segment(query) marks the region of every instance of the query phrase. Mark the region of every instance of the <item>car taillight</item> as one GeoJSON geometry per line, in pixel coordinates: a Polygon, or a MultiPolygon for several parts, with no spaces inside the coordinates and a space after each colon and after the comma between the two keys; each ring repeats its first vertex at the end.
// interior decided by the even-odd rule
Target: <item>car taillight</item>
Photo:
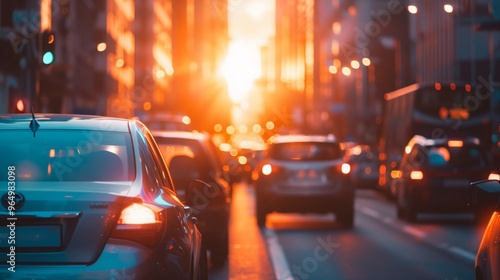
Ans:
{"type": "Polygon", "coordinates": [[[500,180],[500,174],[494,173],[490,173],[488,177],[488,180],[500,180]]]}
{"type": "Polygon", "coordinates": [[[138,203],[133,203],[122,210],[120,217],[111,235],[112,238],[126,239],[137,242],[150,247],[154,245],[160,238],[163,233],[164,224],[163,213],[161,208],[155,206],[138,203]]]}
{"type": "Polygon", "coordinates": [[[402,172],[399,170],[392,170],[390,173],[391,178],[394,179],[401,178],[402,176],[402,172]]]}
{"type": "Polygon", "coordinates": [[[276,174],[281,169],[278,166],[269,164],[264,164],[261,169],[261,172],[262,174],[267,176],[272,174],[276,174]]]}
{"type": "Polygon", "coordinates": [[[343,163],[341,166],[341,172],[344,174],[349,174],[351,170],[351,166],[347,163],[343,163]]]}
{"type": "Polygon", "coordinates": [[[333,168],[335,172],[344,174],[345,175],[349,174],[351,172],[352,168],[350,164],[348,163],[343,163],[338,165],[337,165],[333,168]]]}
{"type": "Polygon", "coordinates": [[[423,178],[423,172],[421,171],[415,170],[417,171],[411,171],[410,176],[411,179],[414,180],[422,180],[423,178]]]}

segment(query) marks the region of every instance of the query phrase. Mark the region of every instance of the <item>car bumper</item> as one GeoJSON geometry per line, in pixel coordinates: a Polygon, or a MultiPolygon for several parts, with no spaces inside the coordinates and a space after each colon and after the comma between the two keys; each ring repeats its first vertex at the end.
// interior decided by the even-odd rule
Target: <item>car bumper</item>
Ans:
{"type": "Polygon", "coordinates": [[[422,211],[443,212],[469,212],[473,210],[468,206],[469,198],[469,188],[448,188],[441,186],[426,186],[424,187],[416,185],[418,186],[412,186],[409,193],[411,204],[417,209],[422,211]]]}
{"type": "Polygon", "coordinates": [[[36,280],[41,279],[62,280],[73,279],[71,280],[118,279],[164,279],[167,275],[172,276],[177,279],[188,279],[189,269],[182,271],[177,267],[173,266],[169,267],[166,263],[174,263],[183,262],[179,259],[174,261],[171,259],[177,257],[173,254],[166,254],[163,252],[157,252],[151,249],[136,243],[119,240],[110,240],[103,250],[97,261],[91,264],[54,265],[52,264],[17,264],[13,267],[10,265],[0,265],[0,279],[25,279],[36,280]]]}
{"type": "Polygon", "coordinates": [[[256,191],[257,193],[257,202],[264,207],[269,212],[275,211],[280,212],[317,212],[322,213],[342,210],[348,207],[352,207],[354,199],[354,189],[341,184],[337,184],[330,186],[289,187],[287,186],[259,186],[256,191]]]}

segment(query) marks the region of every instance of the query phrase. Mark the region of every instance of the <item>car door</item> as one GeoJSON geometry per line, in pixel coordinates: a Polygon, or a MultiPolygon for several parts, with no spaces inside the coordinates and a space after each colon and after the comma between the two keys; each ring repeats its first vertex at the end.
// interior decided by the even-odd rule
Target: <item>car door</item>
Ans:
{"type": "Polygon", "coordinates": [[[167,231],[175,237],[173,241],[180,252],[191,252],[188,254],[182,253],[183,257],[179,260],[184,263],[180,267],[191,267],[191,262],[199,254],[201,246],[201,237],[195,225],[195,220],[192,216],[191,209],[183,204],[176,196],[175,191],[170,175],[163,159],[154,139],[147,129],[143,128],[142,132],[144,137],[138,137],[141,139],[139,146],[142,155],[143,163],[144,175],[149,190],[145,190],[154,203],[164,205],[168,210],[167,216],[172,218],[167,225],[167,231]]]}

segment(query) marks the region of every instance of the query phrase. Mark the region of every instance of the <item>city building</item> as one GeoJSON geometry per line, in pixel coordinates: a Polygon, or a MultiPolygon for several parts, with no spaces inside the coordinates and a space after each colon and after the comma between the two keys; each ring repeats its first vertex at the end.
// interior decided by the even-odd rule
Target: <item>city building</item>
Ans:
{"type": "Polygon", "coordinates": [[[214,124],[219,123],[225,127],[231,122],[230,113],[232,104],[228,96],[225,82],[218,72],[227,53],[228,37],[228,2],[224,0],[213,1],[207,0],[181,0],[172,2],[172,38],[173,66],[174,72],[172,84],[172,89],[174,93],[174,110],[190,116],[195,127],[200,130],[212,131],[214,124]]]}

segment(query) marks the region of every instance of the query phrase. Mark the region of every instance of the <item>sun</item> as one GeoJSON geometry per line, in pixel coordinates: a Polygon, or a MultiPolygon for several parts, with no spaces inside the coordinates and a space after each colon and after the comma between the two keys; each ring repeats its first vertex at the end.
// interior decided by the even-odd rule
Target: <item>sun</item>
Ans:
{"type": "Polygon", "coordinates": [[[246,43],[242,41],[234,41],[230,43],[227,56],[222,65],[221,72],[227,83],[229,95],[233,103],[239,103],[245,99],[253,85],[254,81],[260,77],[261,73],[261,66],[260,55],[258,46],[246,43]]]}

